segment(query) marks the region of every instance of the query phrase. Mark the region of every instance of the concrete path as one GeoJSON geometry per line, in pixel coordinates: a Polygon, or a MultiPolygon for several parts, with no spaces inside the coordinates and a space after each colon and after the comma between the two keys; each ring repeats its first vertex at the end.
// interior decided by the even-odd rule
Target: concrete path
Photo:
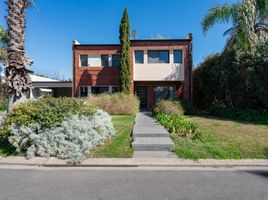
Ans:
{"type": "Polygon", "coordinates": [[[134,152],[133,157],[136,158],[178,158],[175,154],[170,151],[174,149],[174,142],[170,139],[169,134],[166,129],[154,120],[152,116],[151,112],[142,112],[137,114],[135,121],[133,132],[133,138],[132,147],[134,148],[134,152]]]}

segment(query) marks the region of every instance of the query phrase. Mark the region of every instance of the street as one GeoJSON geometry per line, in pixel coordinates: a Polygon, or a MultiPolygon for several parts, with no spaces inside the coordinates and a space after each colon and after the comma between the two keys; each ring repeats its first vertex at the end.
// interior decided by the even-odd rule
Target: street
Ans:
{"type": "Polygon", "coordinates": [[[231,169],[223,168],[219,169],[207,168],[144,168],[60,168],[47,168],[33,167],[27,168],[2,166],[0,169],[0,200],[84,200],[86,199],[95,200],[192,200],[251,200],[268,199],[268,170],[264,168],[251,170],[245,169],[231,169]]]}

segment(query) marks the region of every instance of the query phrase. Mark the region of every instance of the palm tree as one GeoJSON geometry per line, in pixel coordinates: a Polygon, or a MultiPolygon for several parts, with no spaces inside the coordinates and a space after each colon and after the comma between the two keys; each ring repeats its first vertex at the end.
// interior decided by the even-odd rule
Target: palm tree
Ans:
{"type": "Polygon", "coordinates": [[[8,36],[7,59],[7,68],[6,73],[9,85],[9,91],[10,95],[9,100],[9,110],[11,109],[13,104],[25,100],[29,91],[31,87],[31,81],[28,75],[29,70],[26,67],[32,63],[26,55],[24,46],[25,44],[25,28],[26,24],[25,9],[29,8],[32,4],[27,0],[7,0],[8,10],[7,22],[8,24],[8,36]]]}
{"type": "Polygon", "coordinates": [[[202,26],[204,34],[217,23],[222,22],[232,22],[232,27],[225,32],[224,35],[230,35],[230,38],[228,39],[226,47],[228,48],[234,46],[235,44],[240,47],[247,50],[251,50],[255,45],[258,41],[262,41],[263,39],[267,39],[268,29],[267,21],[268,15],[268,5],[267,0],[243,0],[242,2],[234,4],[229,4],[217,5],[211,8],[205,16],[202,21],[202,26]]]}

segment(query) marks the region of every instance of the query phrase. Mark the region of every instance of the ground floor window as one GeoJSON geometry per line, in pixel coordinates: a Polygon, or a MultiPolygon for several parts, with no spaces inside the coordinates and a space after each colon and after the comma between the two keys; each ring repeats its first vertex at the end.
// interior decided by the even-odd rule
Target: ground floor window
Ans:
{"type": "Polygon", "coordinates": [[[92,94],[96,94],[109,93],[109,87],[91,87],[91,92],[92,94]]]}
{"type": "Polygon", "coordinates": [[[154,88],[155,96],[155,102],[159,101],[160,100],[171,100],[175,99],[175,90],[173,86],[158,86],[154,88]]]}
{"type": "Polygon", "coordinates": [[[88,87],[86,86],[82,87],[80,87],[80,97],[87,97],[88,95],[88,87]]]}
{"type": "Polygon", "coordinates": [[[112,88],[112,93],[116,93],[119,92],[119,88],[114,86],[112,88]]]}

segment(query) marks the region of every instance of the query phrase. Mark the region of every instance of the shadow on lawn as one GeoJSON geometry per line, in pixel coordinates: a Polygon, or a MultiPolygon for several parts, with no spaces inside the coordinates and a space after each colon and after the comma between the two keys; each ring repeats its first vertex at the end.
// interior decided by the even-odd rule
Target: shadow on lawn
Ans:
{"type": "Polygon", "coordinates": [[[213,120],[230,121],[236,122],[238,123],[245,124],[262,125],[266,125],[268,128],[268,124],[266,123],[259,122],[253,121],[248,121],[237,119],[230,118],[224,117],[214,116],[210,115],[207,113],[195,113],[197,114],[186,115],[190,118],[191,117],[200,117],[213,120]]]}

